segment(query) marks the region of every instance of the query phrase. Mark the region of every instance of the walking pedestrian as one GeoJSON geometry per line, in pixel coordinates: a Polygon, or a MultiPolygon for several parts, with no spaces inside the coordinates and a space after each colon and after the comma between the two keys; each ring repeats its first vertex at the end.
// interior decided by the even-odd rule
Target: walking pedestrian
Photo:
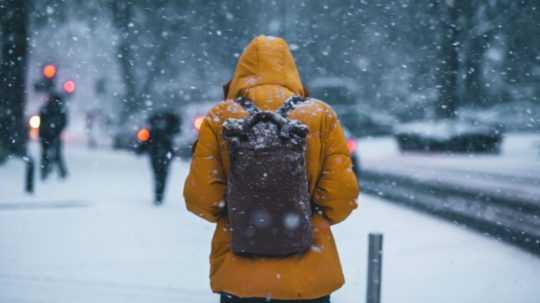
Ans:
{"type": "Polygon", "coordinates": [[[139,140],[142,141],[138,152],[146,151],[149,155],[154,182],[154,205],[161,205],[163,201],[167,178],[170,164],[174,156],[174,143],[173,145],[174,136],[179,133],[180,119],[176,114],[166,111],[158,112],[151,115],[148,121],[149,129],[144,129],[139,132],[139,140]]]}
{"type": "Polygon", "coordinates": [[[44,181],[54,168],[58,168],[58,171],[61,178],[66,178],[68,174],[63,154],[63,144],[61,136],[68,123],[67,110],[63,97],[55,92],[50,92],[47,101],[40,111],[40,121],[39,136],[41,148],[41,177],[44,181]]]}
{"type": "Polygon", "coordinates": [[[189,173],[184,186],[184,197],[188,210],[201,217],[216,224],[212,245],[210,263],[211,290],[220,295],[221,302],[330,302],[330,295],[345,283],[335,243],[331,231],[331,226],[344,220],[357,206],[358,183],[353,171],[344,133],[334,111],[324,102],[310,98],[302,84],[296,65],[286,42],[280,38],[259,36],[249,44],[240,57],[232,80],[225,89],[225,100],[211,109],[201,126],[189,173]]]}

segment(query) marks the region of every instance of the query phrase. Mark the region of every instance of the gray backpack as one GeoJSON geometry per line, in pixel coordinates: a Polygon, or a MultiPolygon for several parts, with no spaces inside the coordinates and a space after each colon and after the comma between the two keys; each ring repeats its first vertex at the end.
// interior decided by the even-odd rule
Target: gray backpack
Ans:
{"type": "Polygon", "coordinates": [[[223,136],[228,144],[231,167],[227,185],[226,200],[228,217],[232,232],[232,249],[235,254],[261,256],[285,256],[302,253],[309,249],[312,243],[311,206],[307,180],[305,159],[306,139],[309,130],[305,124],[287,118],[289,112],[306,99],[299,97],[290,97],[277,112],[260,111],[250,100],[241,97],[235,100],[250,114],[242,119],[229,119],[223,125],[223,136]]]}

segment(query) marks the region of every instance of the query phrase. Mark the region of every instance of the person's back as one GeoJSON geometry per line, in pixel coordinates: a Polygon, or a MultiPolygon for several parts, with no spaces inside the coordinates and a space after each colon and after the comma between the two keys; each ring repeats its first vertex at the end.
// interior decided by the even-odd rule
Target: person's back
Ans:
{"type": "Polygon", "coordinates": [[[57,139],[65,128],[67,124],[67,118],[66,109],[63,98],[59,95],[51,92],[48,99],[46,104],[41,108],[40,113],[40,138],[43,140],[53,140],[57,139]]]}
{"type": "Polygon", "coordinates": [[[155,187],[155,193],[154,202],[157,206],[163,202],[165,187],[168,173],[169,165],[174,155],[173,141],[175,136],[179,131],[180,120],[176,114],[162,110],[151,115],[148,121],[150,129],[150,137],[148,141],[144,142],[143,149],[146,149],[149,154],[151,166],[153,171],[155,187]]]}
{"type": "Polygon", "coordinates": [[[175,114],[167,112],[158,112],[149,117],[150,133],[151,133],[149,145],[159,148],[167,149],[167,150],[171,149],[174,137],[179,131],[179,118],[175,114]]]}
{"type": "Polygon", "coordinates": [[[324,298],[343,285],[344,280],[335,244],[329,226],[344,220],[356,206],[358,186],[351,164],[343,131],[333,110],[322,101],[308,99],[289,113],[289,119],[300,121],[308,127],[307,148],[305,155],[309,194],[315,211],[311,219],[314,245],[308,251],[302,254],[276,258],[248,257],[235,254],[231,249],[231,233],[227,215],[227,205],[225,195],[231,165],[227,143],[223,138],[223,123],[230,118],[242,118],[247,116],[246,110],[232,100],[242,95],[252,101],[262,111],[277,111],[290,96],[306,96],[292,56],[285,41],[279,38],[259,36],[247,47],[240,58],[225,100],[212,109],[201,126],[198,143],[193,156],[190,173],[185,183],[184,194],[187,208],[194,213],[217,224],[212,244],[211,265],[211,285],[214,292],[225,294],[222,298],[222,302],[234,302],[239,298],[270,298],[280,300],[306,300],[317,299],[321,302],[329,302],[324,298]]]}
{"type": "Polygon", "coordinates": [[[65,178],[67,175],[67,169],[63,157],[61,135],[67,125],[67,109],[62,96],[56,93],[51,92],[48,97],[47,103],[40,109],[40,123],[39,134],[42,152],[41,153],[41,175],[42,179],[46,179],[50,172],[53,166],[57,166],[59,171],[60,177],[65,178]]]}

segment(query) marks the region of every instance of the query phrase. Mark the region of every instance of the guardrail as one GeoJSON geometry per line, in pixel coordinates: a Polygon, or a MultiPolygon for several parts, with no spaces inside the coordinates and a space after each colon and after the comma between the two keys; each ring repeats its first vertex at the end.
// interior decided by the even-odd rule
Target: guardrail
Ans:
{"type": "Polygon", "coordinates": [[[496,189],[490,192],[476,189],[472,187],[468,188],[426,180],[421,180],[411,177],[378,171],[364,170],[361,177],[363,190],[365,193],[377,195],[387,200],[412,207],[450,220],[454,222],[459,222],[495,237],[518,246],[540,256],[540,205],[535,201],[529,201],[516,195],[505,195],[498,193],[496,189]]]}

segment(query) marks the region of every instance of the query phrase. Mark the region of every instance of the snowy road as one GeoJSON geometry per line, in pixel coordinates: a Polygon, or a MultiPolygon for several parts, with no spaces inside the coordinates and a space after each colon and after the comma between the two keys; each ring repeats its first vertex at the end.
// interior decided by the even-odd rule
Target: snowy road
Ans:
{"type": "MultiPolygon", "coordinates": [[[[104,151],[91,152],[79,147],[69,147],[67,159],[72,177],[65,183],[55,180],[37,184],[36,194],[32,197],[22,194],[23,165],[12,160],[0,168],[0,303],[33,302],[59,303],[88,302],[183,302],[204,303],[217,302],[217,296],[210,293],[208,279],[208,257],[213,226],[186,212],[180,193],[188,165],[176,160],[169,183],[165,206],[158,208],[151,206],[150,177],[147,160],[127,154],[104,151]]],[[[348,284],[334,295],[333,303],[365,302],[367,234],[374,231],[384,233],[383,302],[524,302],[537,302],[540,295],[540,258],[461,227],[364,195],[359,199],[360,207],[345,223],[334,227],[348,284]]]]}

